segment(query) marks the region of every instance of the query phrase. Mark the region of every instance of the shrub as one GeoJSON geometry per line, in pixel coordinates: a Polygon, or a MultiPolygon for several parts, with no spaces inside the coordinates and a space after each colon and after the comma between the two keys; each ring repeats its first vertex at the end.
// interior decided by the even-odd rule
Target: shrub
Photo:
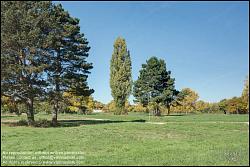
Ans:
{"type": "Polygon", "coordinates": [[[51,126],[51,122],[45,119],[39,119],[37,122],[36,120],[34,126],[37,127],[45,127],[43,128],[50,127],[51,126]]]}
{"type": "Polygon", "coordinates": [[[3,105],[1,105],[1,113],[5,113],[9,112],[9,109],[7,105],[5,104],[3,105]]]}
{"type": "Polygon", "coordinates": [[[27,120],[22,119],[17,122],[17,126],[28,126],[28,124],[27,120]]]}
{"type": "Polygon", "coordinates": [[[134,105],[133,110],[133,112],[148,112],[148,111],[147,107],[143,107],[143,105],[139,103],[139,104],[134,105]]]}

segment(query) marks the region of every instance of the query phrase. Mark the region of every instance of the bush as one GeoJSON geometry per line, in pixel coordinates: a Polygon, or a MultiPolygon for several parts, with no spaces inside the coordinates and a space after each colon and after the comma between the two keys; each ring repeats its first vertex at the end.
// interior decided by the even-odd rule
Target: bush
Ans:
{"type": "Polygon", "coordinates": [[[148,111],[147,107],[143,107],[143,105],[141,104],[136,104],[135,106],[134,104],[133,111],[134,112],[146,112],[144,113],[148,112],[148,111]]]}
{"type": "Polygon", "coordinates": [[[104,110],[103,108],[104,112],[115,112],[116,108],[115,110],[115,104],[113,100],[107,104],[104,108],[104,110]]]}
{"type": "Polygon", "coordinates": [[[1,105],[1,113],[8,113],[9,111],[9,109],[7,105],[5,104],[3,105],[1,105]]]}
{"type": "Polygon", "coordinates": [[[43,127],[44,128],[52,126],[51,125],[51,121],[49,121],[46,119],[39,119],[37,122],[36,120],[34,126],[37,127],[43,127]]]}
{"type": "MultiPolygon", "coordinates": [[[[45,128],[50,127],[52,126],[51,121],[49,121],[45,119],[39,119],[37,122],[36,120],[33,126],[36,127],[41,127],[45,128]]],[[[16,126],[28,126],[28,121],[23,119],[19,120],[16,124],[16,126]]]]}
{"type": "Polygon", "coordinates": [[[128,105],[130,106],[126,107],[127,111],[130,112],[134,112],[134,107],[136,106],[132,105],[128,105]]]}
{"type": "Polygon", "coordinates": [[[28,126],[28,124],[27,120],[22,119],[17,122],[17,126],[28,126]]]}

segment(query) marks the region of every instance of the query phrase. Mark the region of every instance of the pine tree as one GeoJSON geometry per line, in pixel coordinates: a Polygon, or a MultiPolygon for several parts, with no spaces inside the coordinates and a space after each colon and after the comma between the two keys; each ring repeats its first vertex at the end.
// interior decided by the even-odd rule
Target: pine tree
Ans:
{"type": "Polygon", "coordinates": [[[129,96],[131,92],[132,87],[131,64],[130,54],[127,48],[126,43],[124,38],[118,37],[115,42],[114,45],[114,49],[111,60],[110,67],[110,81],[111,93],[115,102],[116,110],[115,114],[124,114],[128,112],[125,109],[125,103],[129,96]]]}
{"type": "Polygon", "coordinates": [[[50,17],[51,7],[52,6],[51,2],[19,1],[1,1],[1,94],[10,97],[15,101],[20,100],[25,103],[28,109],[27,113],[28,121],[30,125],[34,123],[34,114],[33,107],[34,99],[44,93],[44,87],[47,85],[42,76],[43,71],[47,64],[45,60],[48,53],[46,52],[47,44],[47,39],[49,35],[50,17]]]}
{"type": "Polygon", "coordinates": [[[157,57],[152,57],[148,60],[147,60],[146,64],[142,64],[142,68],[139,75],[138,79],[134,84],[133,94],[136,99],[137,100],[134,101],[142,103],[144,107],[149,106],[153,109],[153,115],[157,116],[161,115],[160,109],[160,105],[162,105],[166,106],[168,110],[169,115],[171,103],[174,101],[178,93],[174,86],[174,78],[170,77],[171,72],[166,70],[166,65],[164,61],[164,60],[159,59],[158,61],[157,57]]]}
{"type": "Polygon", "coordinates": [[[50,51],[51,55],[48,62],[49,66],[46,70],[48,76],[49,88],[48,90],[50,98],[54,105],[54,110],[52,114],[52,124],[55,125],[57,124],[57,115],[59,111],[59,103],[63,97],[63,92],[68,91],[74,96],[83,96],[81,97],[89,96],[95,91],[89,88],[87,82],[88,74],[90,73],[89,70],[93,68],[92,63],[88,63],[86,60],[90,47],[88,46],[88,42],[86,38],[84,38],[84,34],[80,33],[79,19],[71,17],[68,12],[64,10],[60,4],[54,6],[52,16],[54,20],[53,25],[54,27],[51,33],[53,38],[50,39],[50,51]]]}

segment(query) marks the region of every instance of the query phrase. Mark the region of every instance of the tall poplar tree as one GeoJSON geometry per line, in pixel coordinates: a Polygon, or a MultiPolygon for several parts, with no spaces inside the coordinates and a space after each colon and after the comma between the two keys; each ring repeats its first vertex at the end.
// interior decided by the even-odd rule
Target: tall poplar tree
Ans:
{"type": "Polygon", "coordinates": [[[124,38],[118,37],[115,42],[114,45],[114,49],[111,60],[110,65],[110,81],[111,93],[113,97],[115,103],[116,109],[115,114],[124,114],[128,113],[125,110],[125,103],[131,93],[132,85],[132,79],[131,68],[132,70],[131,63],[130,54],[128,50],[127,51],[127,46],[124,38]]]}

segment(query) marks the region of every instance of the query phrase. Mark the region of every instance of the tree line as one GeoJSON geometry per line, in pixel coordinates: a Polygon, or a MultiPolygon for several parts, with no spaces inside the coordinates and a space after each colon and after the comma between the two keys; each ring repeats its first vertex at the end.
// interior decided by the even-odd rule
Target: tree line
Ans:
{"type": "Polygon", "coordinates": [[[171,71],[167,70],[165,61],[156,57],[149,58],[142,66],[137,80],[133,82],[131,75],[131,68],[132,70],[130,54],[124,38],[118,37],[114,44],[114,49],[110,64],[110,86],[113,98],[113,100],[105,107],[105,111],[112,111],[116,114],[126,114],[131,111],[138,112],[152,112],[153,115],[160,116],[162,111],[169,115],[170,111],[177,113],[203,112],[208,113],[217,113],[221,112],[225,113],[235,113],[240,114],[249,112],[248,104],[249,98],[248,88],[249,82],[247,77],[241,97],[234,97],[230,99],[224,99],[217,103],[210,103],[200,100],[198,93],[189,88],[185,88],[180,91],[175,89],[175,80],[171,75],[171,71]],[[128,96],[133,93],[135,105],[130,105],[128,101],[128,96]]]}
{"type": "Polygon", "coordinates": [[[217,103],[209,103],[199,100],[199,94],[189,88],[178,90],[175,87],[175,80],[171,75],[171,71],[167,69],[166,62],[162,59],[155,57],[149,58],[142,66],[136,81],[132,81],[132,64],[130,54],[125,39],[119,36],[115,41],[113,53],[110,62],[110,85],[113,101],[106,105],[93,99],[92,95],[94,90],[88,87],[87,78],[94,65],[86,60],[89,55],[90,46],[83,33],[80,32],[79,19],[71,16],[68,12],[64,10],[61,4],[54,4],[49,1],[40,2],[28,1],[24,2],[20,1],[1,1],[1,111],[7,111],[14,112],[19,114],[23,112],[27,113],[27,118],[29,125],[34,124],[36,112],[44,111],[52,115],[51,121],[52,125],[57,126],[57,117],[59,112],[78,113],[86,114],[90,113],[95,109],[99,109],[117,114],[126,114],[129,112],[152,112],[153,115],[159,116],[163,113],[169,114],[172,112],[188,113],[193,112],[213,112],[222,111],[225,113],[248,113],[248,102],[249,98],[248,89],[248,78],[241,97],[236,97],[229,99],[225,99],[217,103]],[[135,98],[134,105],[129,104],[128,99],[132,93],[135,98]]]}

